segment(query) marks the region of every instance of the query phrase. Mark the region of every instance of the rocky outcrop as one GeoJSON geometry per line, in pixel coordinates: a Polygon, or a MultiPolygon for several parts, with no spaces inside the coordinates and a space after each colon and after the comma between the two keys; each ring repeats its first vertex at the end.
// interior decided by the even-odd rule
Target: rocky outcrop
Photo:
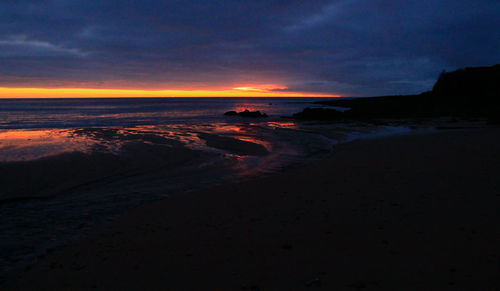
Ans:
{"type": "Polygon", "coordinates": [[[224,115],[229,116],[239,116],[244,117],[259,118],[263,118],[268,117],[267,114],[263,113],[262,113],[259,111],[253,111],[245,110],[241,112],[231,111],[224,113],[224,115]]]}
{"type": "Polygon", "coordinates": [[[338,111],[334,109],[318,108],[305,108],[303,111],[292,115],[293,120],[294,119],[307,120],[336,120],[341,119],[343,115],[342,112],[338,111]]]}

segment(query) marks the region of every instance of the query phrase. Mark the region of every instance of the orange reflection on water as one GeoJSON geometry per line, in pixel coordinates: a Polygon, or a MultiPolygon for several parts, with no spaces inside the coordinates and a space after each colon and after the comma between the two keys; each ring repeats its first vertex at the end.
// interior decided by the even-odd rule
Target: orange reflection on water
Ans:
{"type": "Polygon", "coordinates": [[[6,143],[10,141],[21,140],[37,140],[41,139],[43,140],[49,138],[65,137],[69,136],[69,132],[62,130],[35,130],[18,129],[14,130],[0,130],[0,144],[6,143]]]}
{"type": "Polygon", "coordinates": [[[270,143],[260,140],[250,136],[235,136],[234,138],[239,140],[252,143],[261,145],[266,148],[267,151],[272,151],[272,147],[270,143]]]}
{"type": "Polygon", "coordinates": [[[71,130],[58,129],[44,130],[33,130],[18,129],[14,130],[0,130],[0,162],[18,161],[35,159],[67,152],[78,151],[85,152],[89,145],[87,138],[74,136],[71,130]]]}
{"type": "Polygon", "coordinates": [[[211,123],[213,124],[188,125],[184,124],[174,125],[165,125],[107,128],[47,129],[34,130],[32,129],[0,130],[0,162],[12,162],[33,160],[66,153],[75,152],[91,153],[95,151],[116,154],[120,154],[123,146],[132,143],[145,143],[159,145],[163,148],[183,146],[195,150],[214,152],[233,159],[236,163],[235,168],[240,176],[247,176],[271,168],[273,161],[273,153],[275,145],[269,137],[273,132],[262,127],[263,123],[256,127],[246,124],[211,123]],[[263,146],[268,152],[256,150],[247,150],[255,148],[241,143],[234,143],[226,148],[225,138],[229,138],[263,146]],[[220,142],[222,146],[207,145],[205,136],[213,138],[221,137],[220,142]]]}
{"type": "Polygon", "coordinates": [[[296,129],[298,128],[296,124],[297,123],[291,122],[286,122],[274,121],[270,121],[272,122],[267,122],[267,125],[270,127],[279,128],[292,129],[296,129]]]}
{"type": "Polygon", "coordinates": [[[236,177],[241,178],[250,177],[259,172],[259,169],[254,166],[256,165],[251,165],[252,163],[248,161],[253,158],[250,157],[233,154],[227,154],[226,156],[230,158],[234,159],[235,163],[233,167],[233,171],[236,173],[236,177]]]}
{"type": "Polygon", "coordinates": [[[245,130],[241,125],[235,124],[214,124],[215,128],[214,131],[217,133],[241,133],[245,132],[245,130]]]}

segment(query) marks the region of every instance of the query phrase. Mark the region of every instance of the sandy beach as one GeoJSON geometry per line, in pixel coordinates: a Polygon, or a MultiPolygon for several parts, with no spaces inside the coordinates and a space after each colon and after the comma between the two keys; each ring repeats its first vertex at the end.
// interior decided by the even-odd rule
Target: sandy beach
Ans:
{"type": "MultiPolygon", "coordinates": [[[[333,154],[326,159],[268,176],[180,195],[130,211],[81,240],[53,252],[34,265],[13,275],[0,288],[7,290],[71,290],[88,289],[111,290],[351,290],[364,289],[406,290],[498,290],[500,286],[500,179],[500,127],[470,130],[444,130],[426,134],[390,137],[356,141],[335,146],[333,154]]],[[[132,187],[124,182],[122,187],[132,187]]]]}

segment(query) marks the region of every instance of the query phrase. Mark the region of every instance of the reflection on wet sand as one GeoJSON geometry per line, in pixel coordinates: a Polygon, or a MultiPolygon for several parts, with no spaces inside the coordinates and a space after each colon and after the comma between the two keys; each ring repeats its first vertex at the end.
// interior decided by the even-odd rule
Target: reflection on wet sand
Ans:
{"type": "Polygon", "coordinates": [[[269,121],[271,122],[267,122],[267,126],[275,128],[293,129],[298,129],[298,125],[294,122],[283,122],[269,121]]]}
{"type": "MultiPolygon", "coordinates": [[[[166,157],[181,151],[186,163],[192,159],[193,169],[197,167],[196,163],[206,166],[207,160],[201,160],[193,157],[201,154],[212,163],[219,163],[224,166],[219,169],[224,172],[223,177],[248,177],[258,174],[274,172],[293,162],[300,162],[303,157],[308,159],[317,154],[323,154],[331,149],[331,142],[322,136],[308,130],[304,131],[298,124],[290,121],[270,121],[266,122],[242,123],[212,123],[191,125],[187,124],[150,125],[128,127],[103,127],[39,130],[0,130],[0,170],[5,169],[4,162],[26,162],[31,161],[31,165],[43,163],[36,160],[44,159],[45,165],[49,167],[52,160],[58,160],[63,168],[63,160],[57,156],[71,156],[69,163],[79,164],[74,159],[98,160],[105,156],[107,160],[100,165],[96,161],[95,168],[83,166],[74,175],[85,176],[89,170],[92,174],[90,180],[96,180],[100,176],[116,176],[116,169],[121,168],[122,172],[147,173],[158,167],[169,168],[174,173],[182,165],[170,162],[166,157]]],[[[190,175],[187,171],[184,175],[190,175]]]]}
{"type": "Polygon", "coordinates": [[[60,129],[38,130],[27,130],[22,129],[18,130],[6,130],[0,131],[0,162],[6,162],[32,160],[45,157],[74,151],[83,152],[87,152],[91,140],[84,136],[77,136],[73,134],[73,130],[60,129]]]}
{"type": "Polygon", "coordinates": [[[284,165],[295,161],[310,150],[301,147],[310,147],[302,142],[301,133],[293,129],[295,125],[289,122],[283,124],[262,122],[250,124],[246,123],[238,124],[216,123],[193,125],[158,125],[150,126],[83,128],[31,130],[0,130],[0,184],[4,185],[0,200],[8,200],[33,197],[47,197],[77,187],[106,180],[128,179],[133,176],[144,175],[158,171],[167,172],[177,177],[182,170],[182,177],[187,177],[209,165],[220,165],[217,169],[219,178],[248,177],[256,174],[269,173],[279,169],[284,165]]]}
{"type": "Polygon", "coordinates": [[[248,142],[253,144],[257,144],[263,146],[268,152],[272,151],[272,146],[270,142],[268,142],[249,136],[238,136],[234,137],[234,138],[241,141],[248,142]]]}
{"type": "MultiPolygon", "coordinates": [[[[239,152],[244,155],[255,155],[254,150],[246,153],[245,149],[237,148],[252,146],[250,144],[263,146],[268,152],[273,150],[272,141],[266,140],[261,129],[256,130],[253,124],[233,124],[218,123],[202,125],[167,125],[141,126],[125,128],[110,128],[47,129],[41,130],[0,130],[0,162],[26,161],[73,152],[78,152],[89,154],[96,152],[119,154],[124,145],[128,143],[142,143],[175,147],[185,147],[195,150],[224,153],[233,156],[239,152]],[[223,146],[219,143],[214,142],[215,139],[222,140],[222,144],[231,144],[231,146],[223,146]],[[218,144],[218,146],[211,146],[211,144],[218,144]]],[[[260,124],[271,128],[293,128],[293,123],[282,124],[278,122],[271,122],[260,124]]],[[[262,154],[261,150],[256,154],[262,154]]]]}
{"type": "Polygon", "coordinates": [[[154,173],[160,169],[164,173],[179,177],[181,170],[183,178],[202,170],[206,166],[217,165],[218,178],[248,177],[258,174],[273,172],[312,153],[329,151],[330,144],[319,139],[317,135],[298,130],[293,122],[263,122],[235,124],[216,123],[193,125],[164,125],[125,127],[115,127],[27,130],[0,130],[0,183],[3,188],[0,200],[8,200],[33,197],[47,197],[77,187],[105,180],[116,180],[154,173]],[[305,133],[309,138],[302,138],[305,133]]]}
{"type": "MultiPolygon", "coordinates": [[[[165,125],[126,127],[83,128],[30,130],[0,130],[0,183],[5,185],[0,200],[50,196],[75,187],[108,179],[121,179],[153,172],[160,168],[174,174],[187,166],[197,171],[207,164],[220,164],[221,177],[245,177],[261,173],[271,172],[287,162],[290,156],[297,156],[298,152],[292,148],[290,142],[275,134],[276,124],[270,126],[264,122],[260,124],[236,124],[218,123],[195,125],[165,125]]],[[[189,171],[182,175],[189,177],[189,171]]]]}

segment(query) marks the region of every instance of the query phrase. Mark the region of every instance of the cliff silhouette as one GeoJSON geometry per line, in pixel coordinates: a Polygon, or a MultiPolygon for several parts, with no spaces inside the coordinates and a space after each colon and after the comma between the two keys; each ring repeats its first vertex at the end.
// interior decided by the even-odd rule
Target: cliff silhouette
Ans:
{"type": "Polygon", "coordinates": [[[460,97],[460,100],[465,100],[466,102],[475,101],[479,99],[500,97],[500,64],[489,67],[476,67],[461,69],[449,73],[443,72],[439,77],[432,90],[432,93],[437,96],[446,97],[460,97]]]}
{"type": "Polygon", "coordinates": [[[492,122],[498,122],[500,114],[500,64],[489,67],[476,67],[461,69],[451,72],[442,72],[431,91],[415,95],[386,96],[320,101],[315,103],[319,104],[351,108],[347,111],[341,112],[334,109],[313,109],[309,108],[291,117],[295,119],[326,120],[337,120],[391,118],[424,118],[446,116],[462,117],[462,118],[485,117],[492,122]]]}

